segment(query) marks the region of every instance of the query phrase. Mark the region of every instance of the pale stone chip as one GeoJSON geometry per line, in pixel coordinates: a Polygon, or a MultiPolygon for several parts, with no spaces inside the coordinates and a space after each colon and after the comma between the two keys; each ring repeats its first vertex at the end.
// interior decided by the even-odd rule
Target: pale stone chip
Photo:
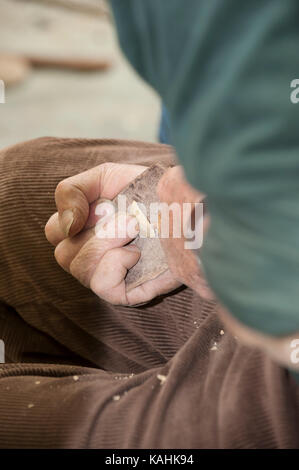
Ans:
{"type": "Polygon", "coordinates": [[[129,207],[128,209],[128,213],[133,216],[135,216],[138,222],[139,226],[139,233],[140,237],[145,238],[155,238],[156,234],[155,230],[139,207],[136,201],[133,201],[129,207]]]}
{"type": "Polygon", "coordinates": [[[158,381],[159,379],[160,381],[160,385],[163,385],[166,381],[167,380],[167,376],[161,374],[157,374],[158,381]]]}

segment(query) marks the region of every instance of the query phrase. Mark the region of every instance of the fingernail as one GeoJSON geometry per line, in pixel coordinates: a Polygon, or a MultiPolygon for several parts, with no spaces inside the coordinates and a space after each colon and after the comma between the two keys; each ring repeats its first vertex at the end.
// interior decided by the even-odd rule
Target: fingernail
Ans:
{"type": "Polygon", "coordinates": [[[68,209],[62,213],[60,223],[63,231],[67,237],[68,237],[71,226],[74,220],[74,215],[72,210],[68,209]]]}

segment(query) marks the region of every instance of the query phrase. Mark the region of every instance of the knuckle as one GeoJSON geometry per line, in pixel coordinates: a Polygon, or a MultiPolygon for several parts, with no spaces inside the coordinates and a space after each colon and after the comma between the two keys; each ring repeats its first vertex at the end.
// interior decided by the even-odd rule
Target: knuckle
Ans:
{"type": "Polygon", "coordinates": [[[67,257],[65,248],[63,242],[60,242],[56,247],[54,253],[55,258],[57,262],[62,268],[67,269],[67,257]]]}
{"type": "Polygon", "coordinates": [[[107,162],[103,162],[105,163],[100,164],[98,168],[104,173],[108,171],[109,168],[110,170],[111,164],[112,163],[107,162]]]}
{"type": "Polygon", "coordinates": [[[69,270],[70,274],[85,286],[88,286],[88,278],[86,270],[80,261],[79,257],[75,257],[71,262],[69,268],[69,270]]]}
{"type": "Polygon", "coordinates": [[[110,251],[106,252],[99,262],[97,268],[97,276],[101,278],[106,280],[110,278],[110,274],[115,270],[115,266],[114,257],[112,256],[110,251]]]}
{"type": "Polygon", "coordinates": [[[113,249],[108,251],[103,255],[98,264],[96,269],[97,273],[97,279],[101,278],[104,282],[100,284],[102,285],[97,286],[97,292],[105,293],[109,287],[107,285],[107,280],[108,282],[112,281],[113,277],[112,275],[119,271],[118,267],[119,263],[119,258],[121,253],[121,249],[113,249]]]}
{"type": "Polygon", "coordinates": [[[82,283],[85,287],[89,287],[91,277],[95,269],[97,261],[91,249],[87,254],[86,249],[78,253],[69,264],[69,270],[70,274],[82,283]]]}
{"type": "Polygon", "coordinates": [[[69,267],[69,271],[72,276],[78,278],[80,277],[78,271],[78,261],[76,256],[71,262],[69,267]]]}
{"type": "Polygon", "coordinates": [[[45,235],[47,240],[51,243],[57,245],[57,243],[55,243],[55,234],[57,230],[57,213],[54,213],[48,220],[45,225],[44,230],[45,235]]]}
{"type": "Polygon", "coordinates": [[[63,179],[65,180],[60,181],[57,186],[55,192],[55,199],[58,200],[67,194],[69,194],[68,193],[70,189],[70,184],[68,181],[68,179],[63,179]]]}
{"type": "Polygon", "coordinates": [[[48,221],[45,226],[44,230],[46,238],[49,242],[51,242],[52,234],[52,228],[50,222],[48,221]]]}

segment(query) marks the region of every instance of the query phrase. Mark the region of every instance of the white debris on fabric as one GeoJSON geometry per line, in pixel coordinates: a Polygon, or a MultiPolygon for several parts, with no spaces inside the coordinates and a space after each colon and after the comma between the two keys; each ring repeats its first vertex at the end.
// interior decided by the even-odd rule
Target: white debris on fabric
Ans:
{"type": "Polygon", "coordinates": [[[30,403],[29,405],[28,403],[28,408],[30,409],[34,407],[34,404],[30,403]]]}
{"type": "Polygon", "coordinates": [[[167,378],[168,377],[162,374],[157,374],[157,377],[160,382],[161,387],[165,382],[166,382],[167,378]]]}
{"type": "Polygon", "coordinates": [[[121,395],[114,395],[113,397],[113,401],[119,401],[121,397],[119,396],[121,395]]]}
{"type": "Polygon", "coordinates": [[[220,333],[220,335],[224,335],[224,330],[221,330],[220,333]]]}
{"type": "Polygon", "coordinates": [[[218,350],[217,344],[215,341],[213,345],[210,349],[212,351],[218,350]]]}
{"type": "Polygon", "coordinates": [[[114,376],[114,380],[127,380],[133,377],[134,375],[134,373],[130,373],[132,374],[121,376],[114,376]]]}
{"type": "Polygon", "coordinates": [[[75,375],[74,374],[73,379],[74,381],[78,381],[79,380],[79,376],[75,375]]]}
{"type": "Polygon", "coordinates": [[[35,381],[35,384],[38,385],[42,382],[39,381],[35,381]]]}

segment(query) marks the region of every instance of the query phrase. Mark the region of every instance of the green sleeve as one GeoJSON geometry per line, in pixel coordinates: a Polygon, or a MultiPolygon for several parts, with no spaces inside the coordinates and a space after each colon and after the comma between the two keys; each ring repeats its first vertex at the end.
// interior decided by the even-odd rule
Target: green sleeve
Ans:
{"type": "Polygon", "coordinates": [[[245,324],[268,334],[281,335],[299,331],[299,106],[290,101],[292,79],[299,78],[299,0],[255,0],[244,2],[237,0],[111,0],[121,45],[127,56],[140,75],[157,90],[170,113],[172,140],[190,183],[208,195],[211,225],[201,256],[208,281],[219,299],[231,313],[245,324]]]}

